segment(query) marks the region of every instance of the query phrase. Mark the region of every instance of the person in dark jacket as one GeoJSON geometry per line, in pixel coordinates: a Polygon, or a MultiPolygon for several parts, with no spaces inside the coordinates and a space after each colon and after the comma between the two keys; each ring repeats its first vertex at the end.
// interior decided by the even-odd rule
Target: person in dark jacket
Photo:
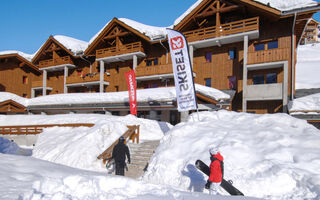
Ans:
{"type": "Polygon", "coordinates": [[[218,189],[222,181],[223,177],[223,157],[219,152],[218,148],[210,148],[209,152],[210,154],[210,158],[211,162],[210,167],[210,175],[205,186],[206,189],[209,189],[209,193],[214,195],[218,194],[218,189]]]}
{"type": "Polygon", "coordinates": [[[116,172],[115,173],[116,175],[120,175],[124,176],[124,169],[126,165],[125,161],[126,157],[125,159],[126,156],[129,164],[130,164],[130,154],[128,146],[123,142],[125,141],[124,137],[121,136],[119,139],[119,140],[118,144],[115,145],[113,149],[112,155],[112,159],[114,159],[115,163],[116,172]]]}

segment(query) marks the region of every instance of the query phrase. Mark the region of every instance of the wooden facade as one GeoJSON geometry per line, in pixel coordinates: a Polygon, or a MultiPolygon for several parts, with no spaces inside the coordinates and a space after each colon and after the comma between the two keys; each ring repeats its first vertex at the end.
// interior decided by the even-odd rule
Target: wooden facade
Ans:
{"type": "Polygon", "coordinates": [[[41,73],[35,65],[23,57],[16,53],[11,54],[0,55],[0,91],[5,92],[10,92],[18,95],[23,97],[30,98],[31,96],[31,91],[32,83],[41,79],[41,73]]]}
{"type": "MultiPolygon", "coordinates": [[[[194,75],[195,83],[222,90],[234,90],[235,94],[229,110],[259,113],[266,113],[283,112],[289,99],[294,95],[296,49],[308,21],[319,7],[298,11],[295,15],[291,13],[285,14],[274,8],[251,0],[203,0],[180,20],[174,25],[173,29],[182,32],[188,41],[194,75]]],[[[167,39],[163,38],[155,40],[140,32],[120,19],[114,18],[104,28],[81,55],[76,55],[53,37],[49,38],[40,49],[29,64],[13,58],[0,58],[0,66],[6,74],[11,73],[10,67],[20,71],[9,76],[17,77],[16,83],[29,71],[34,68],[37,73],[28,73],[28,88],[24,85],[11,89],[4,75],[0,73],[1,81],[0,90],[12,92],[21,96],[31,97],[30,91],[34,90],[34,96],[53,94],[81,92],[112,92],[128,90],[126,80],[125,73],[133,69],[135,70],[138,89],[174,86],[171,59],[167,39]],[[22,70],[22,66],[29,69],[22,70]],[[39,76],[39,70],[43,73],[39,76]]],[[[218,103],[200,95],[199,102],[215,104],[218,103]]]]}
{"type": "Polygon", "coordinates": [[[304,32],[300,42],[300,44],[308,44],[315,43],[320,41],[319,36],[320,38],[320,30],[319,32],[320,27],[320,23],[313,19],[310,19],[307,24],[304,30],[304,32]]]}

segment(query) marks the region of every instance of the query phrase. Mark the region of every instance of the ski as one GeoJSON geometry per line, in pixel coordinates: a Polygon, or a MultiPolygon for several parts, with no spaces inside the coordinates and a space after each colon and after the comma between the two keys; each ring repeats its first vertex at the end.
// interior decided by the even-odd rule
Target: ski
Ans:
{"type": "MultiPolygon", "coordinates": [[[[244,194],[232,185],[232,181],[227,181],[224,179],[223,179],[220,186],[231,195],[245,196],[244,195],[244,194]]],[[[208,176],[210,175],[210,168],[202,161],[201,160],[197,160],[195,163],[196,168],[200,170],[202,172],[208,176]]]]}

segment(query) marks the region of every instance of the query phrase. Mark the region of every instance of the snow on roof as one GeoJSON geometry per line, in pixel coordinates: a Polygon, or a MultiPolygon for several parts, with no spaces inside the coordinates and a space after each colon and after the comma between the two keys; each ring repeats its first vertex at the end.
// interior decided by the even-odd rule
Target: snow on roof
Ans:
{"type": "Polygon", "coordinates": [[[54,38],[55,39],[64,46],[68,49],[75,55],[78,53],[81,53],[85,51],[85,50],[88,46],[88,42],[87,42],[70,37],[61,35],[55,35],[54,38]]]}
{"type": "Polygon", "coordinates": [[[312,44],[302,45],[298,46],[297,53],[296,75],[296,89],[301,89],[320,88],[320,78],[319,80],[320,68],[319,66],[320,62],[320,43],[315,43],[317,44],[312,44]]]}
{"type": "MultiPolygon", "coordinates": [[[[118,18],[118,20],[119,20],[127,25],[145,35],[151,39],[152,40],[156,40],[160,38],[165,38],[166,36],[166,27],[158,27],[146,25],[135,21],[130,19],[124,18],[118,18]]],[[[89,44],[91,44],[99,35],[110,23],[113,20],[110,20],[103,28],[90,39],[89,44]]]]}
{"type": "Polygon", "coordinates": [[[166,38],[167,33],[166,30],[167,27],[158,27],[146,25],[135,21],[130,19],[123,18],[119,18],[119,20],[133,28],[143,34],[150,38],[152,40],[156,40],[162,38],[166,38]]]}
{"type": "Polygon", "coordinates": [[[302,112],[305,113],[319,113],[320,111],[320,93],[316,93],[318,94],[314,94],[310,95],[295,99],[294,100],[289,102],[288,106],[289,110],[290,113],[294,113],[301,114],[302,112]]]}
{"type": "MultiPolygon", "coordinates": [[[[77,104],[82,104],[105,103],[124,103],[129,101],[128,94],[127,90],[120,92],[96,93],[79,93],[58,94],[36,97],[37,98],[27,99],[23,98],[11,93],[3,92],[0,93],[0,102],[2,102],[11,99],[25,106],[54,105],[77,104]]],[[[174,87],[164,87],[162,88],[157,88],[143,89],[137,90],[137,101],[140,102],[159,101],[163,102],[176,100],[176,92],[174,87]]],[[[231,97],[229,95],[216,89],[196,84],[195,83],[196,91],[218,101],[228,99],[231,97]]]]}
{"type": "Polygon", "coordinates": [[[8,100],[12,100],[26,107],[28,104],[28,99],[24,98],[9,92],[0,92],[0,102],[3,102],[8,100]]]}
{"type": "MultiPolygon", "coordinates": [[[[316,1],[310,0],[253,0],[256,2],[261,3],[265,5],[267,5],[280,11],[287,11],[295,9],[303,8],[307,7],[316,6],[318,3],[316,1]]],[[[180,16],[175,20],[174,25],[175,26],[178,24],[189,14],[202,2],[205,0],[198,0],[188,9],[180,16]]]]}
{"type": "Polygon", "coordinates": [[[34,55],[24,53],[24,52],[13,50],[8,50],[6,51],[2,51],[1,50],[0,55],[2,55],[17,54],[29,61],[31,61],[34,55]]]}

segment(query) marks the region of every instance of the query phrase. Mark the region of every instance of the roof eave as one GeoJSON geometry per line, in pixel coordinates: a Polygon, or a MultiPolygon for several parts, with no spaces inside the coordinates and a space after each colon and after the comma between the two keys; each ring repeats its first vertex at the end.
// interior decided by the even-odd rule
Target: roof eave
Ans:
{"type": "Polygon", "coordinates": [[[286,11],[281,11],[280,14],[282,16],[290,16],[295,14],[296,13],[314,12],[316,12],[320,11],[320,4],[319,2],[317,6],[315,6],[307,7],[294,9],[286,11]]]}

